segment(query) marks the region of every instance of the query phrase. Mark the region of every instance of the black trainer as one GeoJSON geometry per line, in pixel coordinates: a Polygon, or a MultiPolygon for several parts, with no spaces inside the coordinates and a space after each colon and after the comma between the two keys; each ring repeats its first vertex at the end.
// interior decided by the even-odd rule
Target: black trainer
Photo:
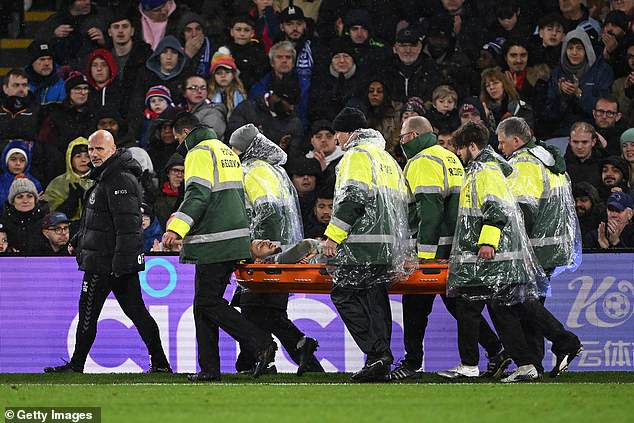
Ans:
{"type": "Polygon", "coordinates": [[[389,365],[383,362],[384,361],[380,359],[368,364],[368,363],[360,370],[352,375],[351,381],[356,382],[362,383],[369,382],[386,382],[390,380],[390,376],[389,365]]]}
{"type": "Polygon", "coordinates": [[[411,366],[403,359],[390,374],[390,380],[402,380],[412,378],[419,376],[419,374],[416,369],[411,366]]]}
{"type": "Polygon", "coordinates": [[[558,376],[565,371],[566,371],[569,365],[583,350],[583,346],[579,345],[576,349],[556,355],[556,363],[554,367],[550,373],[550,377],[554,378],[558,376]]]}
{"type": "Polygon", "coordinates": [[[310,360],[313,354],[318,348],[318,342],[315,338],[305,337],[303,345],[299,348],[300,362],[297,371],[297,376],[301,376],[309,370],[310,364],[310,360]]]}
{"type": "Polygon", "coordinates": [[[489,357],[486,373],[485,371],[480,377],[485,378],[499,379],[508,366],[511,364],[512,360],[509,354],[503,349],[499,353],[493,357],[489,357]]]}
{"type": "Polygon", "coordinates": [[[187,379],[192,382],[204,382],[219,381],[222,379],[221,378],[220,374],[217,374],[205,372],[201,372],[194,374],[187,375],[187,379]]]}
{"type": "MultiPolygon", "coordinates": [[[[264,375],[275,375],[278,373],[275,365],[271,365],[266,368],[265,368],[261,374],[264,375]]],[[[253,375],[256,368],[252,368],[247,370],[238,371],[237,374],[244,375],[253,375]]]]}
{"type": "Polygon", "coordinates": [[[168,363],[161,365],[151,364],[148,369],[146,373],[173,373],[172,369],[168,363]]]}
{"type": "Polygon", "coordinates": [[[253,373],[254,378],[257,378],[264,373],[264,372],[268,367],[269,364],[273,362],[275,357],[275,353],[277,349],[277,345],[274,341],[269,346],[258,354],[258,360],[256,363],[253,373]]]}
{"type": "Polygon", "coordinates": [[[45,374],[46,373],[83,373],[83,370],[79,370],[72,367],[71,363],[68,362],[63,365],[51,367],[46,367],[43,369],[45,374]]]}

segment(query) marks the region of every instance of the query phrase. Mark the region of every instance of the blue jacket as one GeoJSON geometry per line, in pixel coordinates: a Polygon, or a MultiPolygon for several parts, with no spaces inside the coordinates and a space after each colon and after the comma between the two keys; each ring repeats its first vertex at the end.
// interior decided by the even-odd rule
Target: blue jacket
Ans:
{"type": "Polygon", "coordinates": [[[163,233],[161,225],[158,219],[155,216],[150,226],[143,231],[144,252],[150,252],[153,247],[154,240],[161,241],[163,233]]]}
{"type": "Polygon", "coordinates": [[[61,103],[64,99],[66,97],[65,84],[64,80],[58,76],[58,71],[59,67],[56,64],[52,73],[47,77],[43,77],[35,73],[31,65],[24,68],[29,77],[29,89],[36,97],[42,106],[54,103],[61,103]]]}
{"type": "Polygon", "coordinates": [[[8,197],[10,187],[13,182],[16,175],[9,172],[7,166],[7,155],[8,151],[14,148],[19,148],[26,152],[27,158],[27,163],[24,172],[22,172],[27,178],[33,182],[38,192],[39,193],[43,191],[41,183],[29,173],[32,160],[32,147],[27,142],[20,140],[11,140],[5,147],[2,153],[0,166],[2,170],[0,177],[0,205],[5,203],[8,197]]]}

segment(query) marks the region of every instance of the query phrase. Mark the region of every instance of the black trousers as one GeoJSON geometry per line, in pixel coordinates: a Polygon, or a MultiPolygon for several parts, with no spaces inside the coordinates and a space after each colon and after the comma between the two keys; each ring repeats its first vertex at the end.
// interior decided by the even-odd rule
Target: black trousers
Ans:
{"type": "MultiPolygon", "coordinates": [[[[421,367],[423,358],[423,343],[426,329],[429,317],[432,311],[435,295],[406,294],[402,296],[402,305],[404,329],[404,337],[405,359],[406,363],[412,368],[417,369],[421,367]]],[[[484,317],[479,319],[478,341],[486,351],[490,358],[500,352],[503,345],[484,317]]],[[[456,319],[457,302],[455,298],[441,295],[444,304],[449,313],[456,319]]]]}
{"type": "MultiPolygon", "coordinates": [[[[265,332],[274,334],[279,340],[291,358],[296,364],[300,365],[300,354],[296,344],[306,335],[288,318],[287,310],[272,307],[260,306],[246,306],[241,308],[241,314],[265,332]]],[[[254,368],[256,361],[256,357],[250,349],[245,348],[241,345],[240,353],[236,362],[236,371],[245,371],[254,368]]],[[[316,372],[324,372],[324,369],[313,354],[309,364],[309,371],[316,372]]]]}
{"type": "MultiPolygon", "coordinates": [[[[543,333],[539,325],[535,321],[527,319],[521,319],[520,321],[528,349],[530,350],[536,361],[535,366],[539,372],[543,372],[543,359],[545,354],[544,339],[543,333]]],[[[543,306],[545,303],[546,297],[539,297],[539,301],[543,306]]]]}
{"type": "Polygon", "coordinates": [[[111,275],[96,274],[85,272],[79,303],[79,319],[77,328],[75,349],[70,364],[76,369],[83,369],[88,354],[94,342],[96,336],[98,319],[108,295],[113,292],[125,315],[132,320],[146,346],[151,357],[152,363],[162,365],[167,363],[160,339],[158,326],[148,311],[142,298],[138,274],[134,273],[116,277],[111,275]]]}
{"type": "Polygon", "coordinates": [[[224,262],[209,264],[196,264],[195,278],[194,316],[198,349],[198,360],[201,371],[218,375],[220,374],[219,336],[219,328],[221,328],[232,337],[255,352],[261,351],[268,347],[272,341],[271,336],[250,322],[223,298],[224,293],[234,267],[234,262],[224,262]]]}
{"type": "Polygon", "coordinates": [[[392,328],[392,319],[387,287],[383,284],[376,284],[361,288],[352,288],[340,285],[334,285],[330,295],[332,300],[346,327],[359,347],[367,356],[367,362],[370,363],[382,358],[392,364],[393,358],[390,347],[392,328]]]}

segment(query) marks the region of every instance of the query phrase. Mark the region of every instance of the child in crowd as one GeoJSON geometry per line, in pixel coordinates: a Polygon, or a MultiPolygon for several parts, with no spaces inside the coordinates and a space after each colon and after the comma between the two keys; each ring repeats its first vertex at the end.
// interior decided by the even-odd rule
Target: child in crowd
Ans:
{"type": "Polygon", "coordinates": [[[230,51],[225,47],[221,47],[213,56],[210,70],[212,77],[209,83],[209,98],[215,103],[223,103],[227,109],[227,114],[226,118],[228,119],[233,111],[247,96],[245,89],[239,77],[239,72],[234,59],[231,55],[230,51]]]}
{"type": "Polygon", "coordinates": [[[538,36],[533,37],[531,48],[531,60],[534,65],[546,64],[551,69],[559,65],[561,58],[561,48],[563,39],[566,33],[564,27],[565,22],[562,16],[556,13],[552,13],[545,16],[539,20],[538,29],[539,27],[538,36]]]}
{"type": "Polygon", "coordinates": [[[0,256],[3,255],[7,255],[11,253],[11,251],[9,247],[8,237],[8,233],[5,225],[0,220],[0,256]]]}
{"type": "Polygon", "coordinates": [[[241,15],[232,19],[229,29],[231,40],[226,45],[234,59],[236,65],[240,72],[240,77],[246,92],[265,74],[269,71],[269,61],[264,49],[263,44],[254,38],[255,34],[255,23],[252,17],[248,15],[241,15]]]}
{"type": "Polygon", "coordinates": [[[163,85],[157,85],[149,88],[146,94],[145,102],[147,107],[144,113],[145,118],[143,126],[142,137],[141,136],[140,146],[145,148],[148,144],[148,131],[150,124],[150,122],[160,115],[164,111],[170,108],[174,108],[175,106],[173,102],[169,88],[163,85]]]}
{"type": "Polygon", "coordinates": [[[42,194],[42,187],[39,181],[29,173],[31,165],[31,148],[28,142],[21,140],[11,140],[5,147],[1,159],[2,174],[0,174],[0,205],[4,204],[7,199],[10,187],[17,175],[23,175],[34,183],[38,193],[42,194]]]}
{"type": "Polygon", "coordinates": [[[144,252],[148,252],[153,251],[155,244],[161,240],[163,233],[160,222],[158,220],[153,214],[151,206],[142,202],[141,206],[143,235],[144,239],[144,252]]]}
{"type": "Polygon", "coordinates": [[[435,88],[432,94],[432,108],[427,115],[430,122],[435,129],[439,131],[453,131],[459,127],[460,123],[457,110],[457,103],[458,95],[455,89],[448,85],[443,84],[435,88]]]}

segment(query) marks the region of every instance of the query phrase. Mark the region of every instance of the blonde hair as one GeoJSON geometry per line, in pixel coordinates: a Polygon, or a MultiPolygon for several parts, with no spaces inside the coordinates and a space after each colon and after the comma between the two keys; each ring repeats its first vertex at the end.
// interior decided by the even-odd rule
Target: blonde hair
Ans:
{"type": "Polygon", "coordinates": [[[495,67],[486,69],[481,74],[481,86],[480,99],[483,104],[490,104],[492,100],[486,89],[486,83],[491,80],[496,80],[502,82],[504,91],[508,98],[514,100],[519,100],[520,98],[519,94],[516,88],[506,76],[500,67],[495,67]]]}
{"type": "MultiPolygon", "coordinates": [[[[243,84],[235,70],[231,70],[234,76],[229,86],[226,87],[223,98],[223,102],[227,108],[227,116],[231,115],[234,109],[234,101],[235,93],[239,92],[243,97],[245,101],[247,98],[247,94],[243,84]]],[[[221,87],[216,82],[214,73],[210,76],[208,95],[210,99],[213,99],[217,90],[222,92],[221,87]]]]}
{"type": "Polygon", "coordinates": [[[438,85],[434,90],[432,94],[432,103],[435,103],[439,99],[443,98],[448,97],[452,98],[455,104],[457,104],[458,95],[454,88],[447,84],[438,85]]]}

